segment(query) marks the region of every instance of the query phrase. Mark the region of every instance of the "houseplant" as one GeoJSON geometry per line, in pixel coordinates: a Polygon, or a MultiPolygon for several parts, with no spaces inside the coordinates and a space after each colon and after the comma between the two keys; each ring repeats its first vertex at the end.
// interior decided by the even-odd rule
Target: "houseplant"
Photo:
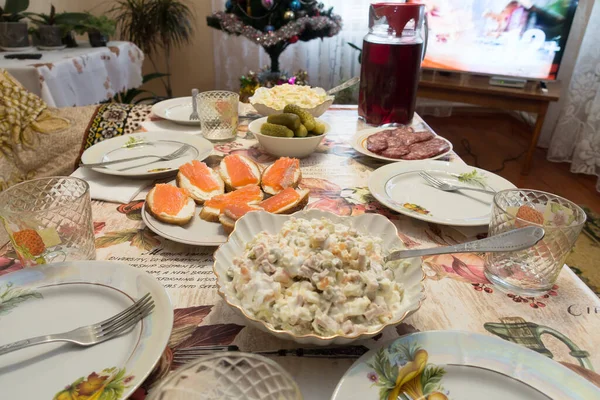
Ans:
{"type": "Polygon", "coordinates": [[[5,50],[10,50],[16,48],[28,47],[30,43],[29,44],[28,28],[27,23],[20,21],[26,16],[22,13],[29,7],[29,0],[6,0],[4,8],[0,8],[0,47],[5,50]]]}
{"type": "Polygon", "coordinates": [[[87,31],[91,47],[99,47],[106,46],[110,36],[114,36],[116,29],[116,22],[105,15],[97,16],[89,15],[82,23],[82,25],[87,31]]]}
{"type": "Polygon", "coordinates": [[[46,48],[50,49],[63,47],[63,39],[70,31],[73,27],[79,25],[83,19],[88,15],[84,13],[67,13],[69,12],[56,13],[55,7],[51,5],[50,14],[38,13],[24,13],[36,27],[33,32],[37,40],[37,45],[41,48],[46,48]]]}
{"type": "Polygon", "coordinates": [[[192,22],[194,18],[192,12],[187,5],[178,0],[118,0],[111,12],[115,15],[120,36],[124,39],[133,42],[143,51],[154,67],[155,71],[159,71],[160,67],[158,61],[164,61],[164,66],[168,75],[160,77],[168,97],[172,97],[171,74],[171,58],[172,50],[188,43],[193,34],[192,22]]]}

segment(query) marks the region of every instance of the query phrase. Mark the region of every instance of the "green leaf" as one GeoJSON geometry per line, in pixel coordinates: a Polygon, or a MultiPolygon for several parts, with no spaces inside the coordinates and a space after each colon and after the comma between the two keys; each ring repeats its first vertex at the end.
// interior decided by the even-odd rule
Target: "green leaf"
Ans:
{"type": "Polygon", "coordinates": [[[137,233],[132,237],[131,241],[131,245],[140,248],[138,249],[149,251],[160,245],[160,242],[152,232],[146,228],[137,231],[137,233]]]}
{"type": "Polygon", "coordinates": [[[8,283],[5,287],[3,292],[0,287],[0,315],[5,315],[15,308],[21,303],[33,298],[41,299],[43,298],[42,294],[36,291],[30,289],[22,288],[15,288],[12,283],[8,283]]]}
{"type": "Polygon", "coordinates": [[[107,232],[103,237],[96,238],[95,243],[96,248],[104,248],[114,246],[122,243],[129,242],[136,236],[139,230],[137,229],[129,229],[127,230],[111,232],[107,232]]]}
{"type": "Polygon", "coordinates": [[[459,181],[465,183],[470,184],[484,188],[487,186],[486,179],[487,181],[487,177],[482,174],[478,173],[477,170],[473,170],[472,172],[468,173],[459,174],[458,179],[459,181]]]}
{"type": "Polygon", "coordinates": [[[382,387],[379,391],[379,400],[388,400],[388,398],[393,388],[382,387]]]}
{"type": "Polygon", "coordinates": [[[24,12],[29,6],[29,0],[6,0],[4,8],[4,12],[8,14],[16,14],[24,12]]]}
{"type": "Polygon", "coordinates": [[[442,378],[446,372],[444,368],[433,365],[428,365],[424,370],[421,376],[421,384],[423,388],[423,393],[427,395],[432,392],[440,389],[440,383],[442,378]]]}

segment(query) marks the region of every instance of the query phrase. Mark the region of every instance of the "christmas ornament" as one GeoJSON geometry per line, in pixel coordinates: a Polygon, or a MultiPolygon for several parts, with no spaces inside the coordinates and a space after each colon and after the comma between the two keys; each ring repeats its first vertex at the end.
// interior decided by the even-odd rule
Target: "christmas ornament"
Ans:
{"type": "Polygon", "coordinates": [[[225,6],[227,10],[231,10],[233,6],[232,2],[231,0],[227,0],[225,4],[225,6]]]}
{"type": "Polygon", "coordinates": [[[274,32],[275,29],[274,26],[270,25],[266,25],[268,26],[265,26],[265,32],[271,33],[274,32]]]}
{"type": "Polygon", "coordinates": [[[299,0],[294,0],[290,3],[290,7],[293,11],[297,11],[301,9],[301,4],[299,0]]]}
{"type": "Polygon", "coordinates": [[[288,20],[293,20],[295,17],[295,13],[293,11],[289,10],[284,13],[284,19],[290,21],[288,20]]]}
{"type": "Polygon", "coordinates": [[[299,38],[297,35],[290,37],[288,41],[293,44],[294,43],[298,42],[299,38]]]}
{"type": "Polygon", "coordinates": [[[261,2],[262,6],[268,10],[270,10],[272,8],[274,4],[274,0],[261,0],[261,2]]]}
{"type": "Polygon", "coordinates": [[[318,7],[321,11],[324,7],[324,4],[323,3],[319,3],[318,6],[318,7]]]}

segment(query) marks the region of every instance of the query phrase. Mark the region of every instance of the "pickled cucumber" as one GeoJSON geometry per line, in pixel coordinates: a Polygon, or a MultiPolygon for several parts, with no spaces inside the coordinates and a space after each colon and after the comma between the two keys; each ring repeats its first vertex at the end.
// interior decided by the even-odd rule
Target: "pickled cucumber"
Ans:
{"type": "Polygon", "coordinates": [[[321,135],[324,134],[326,129],[325,124],[321,123],[323,122],[316,121],[315,128],[311,132],[317,135],[321,135]]]}
{"type": "Polygon", "coordinates": [[[281,125],[272,124],[267,122],[262,125],[260,130],[261,134],[269,136],[282,137],[294,137],[294,132],[286,127],[281,125]]]}
{"type": "Polygon", "coordinates": [[[285,126],[291,130],[295,130],[299,128],[301,124],[301,120],[299,116],[293,113],[284,113],[282,114],[272,115],[267,118],[267,122],[273,124],[285,126]]]}
{"type": "Polygon", "coordinates": [[[294,135],[297,137],[305,137],[308,135],[308,131],[306,127],[302,124],[300,124],[300,127],[294,131],[294,135]]]}
{"type": "Polygon", "coordinates": [[[284,113],[290,113],[295,114],[300,117],[301,122],[305,126],[308,131],[314,130],[315,126],[315,120],[313,116],[308,112],[300,108],[299,106],[291,104],[287,104],[284,109],[284,113]]]}

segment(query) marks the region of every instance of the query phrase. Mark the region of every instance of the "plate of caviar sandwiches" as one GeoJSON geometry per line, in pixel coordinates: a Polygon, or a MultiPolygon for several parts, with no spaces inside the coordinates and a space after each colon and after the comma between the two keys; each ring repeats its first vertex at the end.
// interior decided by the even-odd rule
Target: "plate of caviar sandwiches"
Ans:
{"type": "Polygon", "coordinates": [[[158,183],[148,192],[142,212],[143,220],[150,230],[165,238],[176,242],[193,245],[216,246],[226,242],[238,219],[251,211],[265,211],[275,214],[290,214],[304,208],[308,203],[310,190],[297,187],[301,179],[300,160],[293,158],[283,157],[264,168],[249,158],[239,155],[228,155],[222,159],[218,167],[214,169],[197,160],[181,165],[175,180],[168,183],[158,183]]]}

